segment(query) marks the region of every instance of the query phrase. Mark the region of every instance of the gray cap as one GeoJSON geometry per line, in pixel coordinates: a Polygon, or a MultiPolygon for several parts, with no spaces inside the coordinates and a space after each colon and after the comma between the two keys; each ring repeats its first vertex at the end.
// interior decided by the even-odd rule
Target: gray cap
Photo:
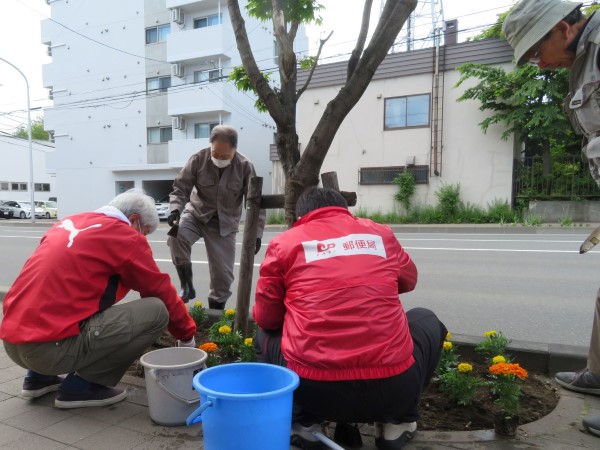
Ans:
{"type": "Polygon", "coordinates": [[[508,42],[514,50],[515,59],[518,65],[525,63],[523,56],[557,24],[582,4],[561,0],[522,0],[514,7],[504,21],[503,30],[508,42]]]}

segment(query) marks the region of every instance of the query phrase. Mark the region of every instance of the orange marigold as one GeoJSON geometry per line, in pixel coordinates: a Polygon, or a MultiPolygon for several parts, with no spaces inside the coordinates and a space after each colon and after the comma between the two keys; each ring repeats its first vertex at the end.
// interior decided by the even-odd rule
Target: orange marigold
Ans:
{"type": "Polygon", "coordinates": [[[503,362],[492,365],[489,368],[490,373],[496,375],[501,375],[506,376],[513,375],[523,380],[525,380],[528,376],[528,372],[524,369],[517,363],[508,363],[503,362]]]}
{"type": "Polygon", "coordinates": [[[199,347],[199,348],[207,353],[212,353],[218,350],[218,345],[212,342],[208,342],[203,344],[199,347]]]}

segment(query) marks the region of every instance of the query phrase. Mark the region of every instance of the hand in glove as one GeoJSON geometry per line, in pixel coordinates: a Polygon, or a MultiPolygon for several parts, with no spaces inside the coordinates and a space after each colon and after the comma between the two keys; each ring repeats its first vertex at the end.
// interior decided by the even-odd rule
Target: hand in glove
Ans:
{"type": "Polygon", "coordinates": [[[194,337],[193,337],[188,341],[177,340],[177,347],[182,347],[195,348],[196,346],[196,342],[194,337]]]}
{"type": "Polygon", "coordinates": [[[255,256],[260,251],[261,247],[261,242],[262,244],[261,238],[257,238],[256,240],[255,247],[255,256]]]}
{"type": "Polygon", "coordinates": [[[169,226],[173,226],[175,224],[179,222],[180,218],[180,214],[178,210],[173,210],[169,216],[168,217],[167,221],[169,226]]]}

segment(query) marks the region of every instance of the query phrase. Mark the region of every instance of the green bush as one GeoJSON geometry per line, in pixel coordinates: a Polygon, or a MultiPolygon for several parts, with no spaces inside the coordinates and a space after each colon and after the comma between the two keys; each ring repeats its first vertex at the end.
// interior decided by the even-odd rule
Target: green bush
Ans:
{"type": "Polygon", "coordinates": [[[398,191],[394,196],[395,200],[399,202],[405,209],[406,211],[410,211],[411,207],[412,199],[416,189],[416,182],[414,177],[412,173],[408,171],[405,171],[400,174],[394,178],[393,183],[398,186],[398,191]]]}
{"type": "Polygon", "coordinates": [[[278,225],[285,224],[285,214],[283,211],[279,210],[275,210],[275,211],[269,213],[266,220],[266,223],[270,225],[278,225]]]}
{"type": "Polygon", "coordinates": [[[439,202],[438,207],[442,215],[446,220],[448,222],[452,222],[453,219],[458,216],[461,204],[460,195],[460,184],[454,184],[442,185],[439,190],[434,193],[439,202]]]}

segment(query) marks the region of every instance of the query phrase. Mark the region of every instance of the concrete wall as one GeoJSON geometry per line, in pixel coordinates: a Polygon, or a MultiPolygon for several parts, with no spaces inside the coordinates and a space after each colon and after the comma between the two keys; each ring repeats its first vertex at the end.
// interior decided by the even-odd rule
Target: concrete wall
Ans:
{"type": "Polygon", "coordinates": [[[546,223],[559,223],[561,219],[570,217],[573,222],[600,222],[600,202],[592,201],[533,201],[529,203],[529,216],[542,219],[546,223]]]}

